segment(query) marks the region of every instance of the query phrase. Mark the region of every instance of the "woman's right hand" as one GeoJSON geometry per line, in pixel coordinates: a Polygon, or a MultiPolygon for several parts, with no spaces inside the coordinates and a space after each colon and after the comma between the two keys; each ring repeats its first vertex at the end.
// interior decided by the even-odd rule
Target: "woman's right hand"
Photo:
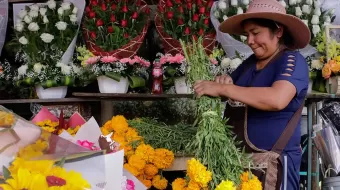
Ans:
{"type": "Polygon", "coordinates": [[[215,82],[222,84],[233,84],[233,79],[228,75],[220,75],[222,76],[218,76],[215,78],[215,82]]]}

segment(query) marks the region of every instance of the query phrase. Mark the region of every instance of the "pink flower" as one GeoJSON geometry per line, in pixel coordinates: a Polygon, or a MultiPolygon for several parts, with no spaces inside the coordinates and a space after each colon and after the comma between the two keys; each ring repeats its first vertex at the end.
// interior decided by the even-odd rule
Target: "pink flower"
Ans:
{"type": "Polygon", "coordinates": [[[130,62],[130,58],[124,58],[120,60],[120,62],[125,64],[130,62]]]}
{"type": "Polygon", "coordinates": [[[160,58],[159,64],[164,65],[162,64],[166,64],[168,61],[167,57],[164,56],[160,58]]]}
{"type": "Polygon", "coordinates": [[[132,65],[136,63],[138,61],[135,59],[130,59],[129,62],[130,65],[132,65]]]}
{"type": "Polygon", "coordinates": [[[135,185],[133,181],[128,179],[127,180],[126,190],[135,190],[135,185]]]}
{"type": "Polygon", "coordinates": [[[94,146],[94,143],[87,141],[88,140],[82,141],[78,140],[77,143],[79,145],[87,149],[92,150],[100,150],[100,149],[94,146]]]}
{"type": "Polygon", "coordinates": [[[181,54],[176,54],[174,58],[175,62],[180,63],[182,63],[185,59],[185,57],[181,54]]]}
{"type": "Polygon", "coordinates": [[[117,61],[118,59],[116,57],[110,56],[105,56],[101,58],[101,62],[106,63],[112,63],[117,61]]]}
{"type": "Polygon", "coordinates": [[[94,56],[96,57],[91,57],[86,60],[86,64],[94,64],[98,62],[99,58],[99,56],[94,56]]]}
{"type": "Polygon", "coordinates": [[[148,61],[143,60],[142,63],[145,67],[150,67],[151,63],[148,61]]]}
{"type": "Polygon", "coordinates": [[[215,65],[219,63],[218,62],[215,58],[210,58],[210,62],[215,65]]]}

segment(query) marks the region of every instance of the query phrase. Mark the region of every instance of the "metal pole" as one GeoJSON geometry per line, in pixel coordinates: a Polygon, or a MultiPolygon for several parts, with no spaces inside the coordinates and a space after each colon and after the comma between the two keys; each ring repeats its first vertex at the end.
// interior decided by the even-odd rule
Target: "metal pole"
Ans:
{"type": "Polygon", "coordinates": [[[312,180],[312,129],[313,123],[312,125],[313,113],[313,103],[308,102],[307,107],[308,111],[307,115],[308,119],[307,125],[308,129],[307,128],[308,136],[308,162],[307,179],[307,189],[310,190],[311,190],[312,180]]]}

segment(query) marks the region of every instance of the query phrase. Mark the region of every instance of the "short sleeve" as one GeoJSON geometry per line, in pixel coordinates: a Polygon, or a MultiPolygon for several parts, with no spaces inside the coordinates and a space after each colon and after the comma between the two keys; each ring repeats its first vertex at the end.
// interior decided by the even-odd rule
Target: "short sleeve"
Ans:
{"type": "Polygon", "coordinates": [[[284,80],[288,81],[294,85],[296,89],[296,95],[299,96],[301,92],[306,91],[307,91],[308,87],[309,79],[309,72],[308,65],[305,59],[300,53],[296,51],[292,52],[288,51],[284,53],[282,58],[283,60],[280,65],[280,67],[276,75],[276,77],[274,81],[284,80]]]}
{"type": "Polygon", "coordinates": [[[238,80],[241,75],[246,71],[247,68],[248,70],[248,67],[251,61],[254,57],[253,55],[251,56],[244,61],[243,62],[236,70],[231,73],[230,77],[233,79],[234,83],[238,80]]]}

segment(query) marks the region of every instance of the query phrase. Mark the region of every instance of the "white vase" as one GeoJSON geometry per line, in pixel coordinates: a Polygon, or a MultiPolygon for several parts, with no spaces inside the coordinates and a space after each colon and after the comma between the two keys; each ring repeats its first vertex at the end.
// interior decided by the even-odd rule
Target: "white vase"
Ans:
{"type": "Polygon", "coordinates": [[[58,99],[65,98],[65,97],[67,94],[68,87],[67,86],[63,86],[48,88],[44,89],[41,85],[37,86],[36,87],[36,93],[40,100],[41,99],[58,99]]]}
{"type": "Polygon", "coordinates": [[[176,78],[174,82],[175,84],[175,89],[177,94],[189,94],[191,93],[191,89],[189,85],[188,85],[186,81],[186,77],[178,77],[180,78],[176,78]]]}
{"type": "Polygon", "coordinates": [[[307,93],[312,93],[313,82],[314,81],[310,79],[309,82],[308,89],[307,93]]]}
{"type": "Polygon", "coordinates": [[[333,94],[340,94],[340,78],[339,76],[335,76],[330,78],[329,78],[326,83],[326,89],[328,93],[333,94]]]}
{"type": "Polygon", "coordinates": [[[97,77],[98,84],[100,93],[127,93],[129,85],[128,79],[124,77],[121,77],[119,82],[108,77],[104,76],[101,76],[97,77]]]}

